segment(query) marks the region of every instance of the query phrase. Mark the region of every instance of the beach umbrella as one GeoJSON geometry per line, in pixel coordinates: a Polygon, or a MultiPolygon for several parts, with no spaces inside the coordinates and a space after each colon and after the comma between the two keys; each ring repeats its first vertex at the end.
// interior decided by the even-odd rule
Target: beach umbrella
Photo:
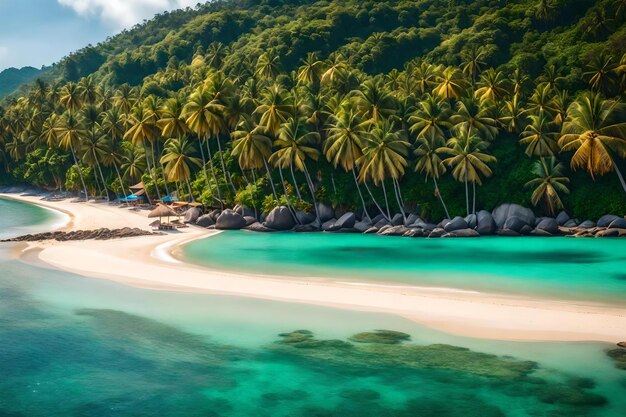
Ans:
{"type": "Polygon", "coordinates": [[[147,215],[150,218],[154,218],[158,216],[159,220],[163,217],[167,217],[169,222],[169,217],[177,217],[178,215],[175,211],[168,207],[162,204],[157,204],[157,207],[147,215]]]}

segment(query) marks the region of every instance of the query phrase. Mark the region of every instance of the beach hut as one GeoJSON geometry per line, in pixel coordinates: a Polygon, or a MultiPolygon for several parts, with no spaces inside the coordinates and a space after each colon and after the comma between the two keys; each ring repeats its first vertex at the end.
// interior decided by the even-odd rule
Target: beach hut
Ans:
{"type": "Polygon", "coordinates": [[[154,218],[159,217],[159,229],[164,230],[168,229],[172,229],[175,227],[169,223],[169,217],[178,217],[178,214],[172,209],[162,204],[157,204],[156,208],[148,214],[148,218],[154,218]],[[162,217],[167,217],[167,223],[162,223],[162,217]]]}

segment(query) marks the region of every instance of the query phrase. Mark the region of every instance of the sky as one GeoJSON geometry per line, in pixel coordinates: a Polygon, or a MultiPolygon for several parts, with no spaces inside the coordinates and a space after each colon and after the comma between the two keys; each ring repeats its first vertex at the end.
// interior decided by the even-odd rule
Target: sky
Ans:
{"type": "Polygon", "coordinates": [[[95,44],[122,30],[151,17],[156,13],[197,4],[199,0],[0,0],[0,71],[9,67],[33,66],[37,68],[57,62],[66,55],[89,44],[95,44]]]}

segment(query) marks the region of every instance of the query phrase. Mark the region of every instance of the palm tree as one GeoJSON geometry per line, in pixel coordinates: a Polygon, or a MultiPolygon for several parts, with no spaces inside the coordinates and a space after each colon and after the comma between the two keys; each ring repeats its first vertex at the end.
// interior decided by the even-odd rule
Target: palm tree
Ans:
{"type": "Polygon", "coordinates": [[[164,169],[168,181],[175,182],[185,182],[187,186],[190,196],[193,200],[193,196],[189,180],[191,176],[191,166],[201,167],[202,161],[198,158],[192,156],[196,151],[194,145],[189,141],[187,137],[181,136],[177,138],[171,138],[166,141],[164,150],[164,154],[161,158],[161,163],[166,165],[164,169]]]}
{"type": "Polygon", "coordinates": [[[481,103],[488,102],[495,103],[499,101],[508,94],[507,85],[507,81],[504,77],[504,74],[500,71],[496,71],[492,68],[490,68],[481,75],[481,80],[479,84],[479,88],[475,91],[475,96],[479,99],[481,103]]]}
{"type": "Polygon", "coordinates": [[[451,124],[449,120],[452,111],[447,103],[432,96],[428,96],[426,100],[419,103],[419,109],[408,119],[411,124],[410,131],[417,136],[415,155],[417,156],[416,171],[423,172],[426,176],[426,181],[429,177],[433,178],[435,189],[435,193],[440,200],[446,214],[447,218],[450,218],[447,208],[439,190],[437,180],[446,170],[445,166],[438,154],[437,149],[445,146],[446,136],[445,132],[450,128],[451,124]]]}
{"type": "Polygon", "coordinates": [[[256,75],[263,79],[275,79],[279,75],[281,68],[280,59],[280,55],[273,49],[271,49],[266,52],[260,55],[257,62],[255,74],[256,75]]]}
{"type": "Polygon", "coordinates": [[[312,85],[318,83],[321,79],[321,71],[323,62],[319,60],[317,54],[312,52],[309,52],[306,57],[302,60],[302,64],[299,69],[297,78],[299,83],[305,85],[312,85]]]}
{"type": "Polygon", "coordinates": [[[288,98],[287,93],[281,86],[275,84],[264,91],[261,104],[255,109],[254,113],[260,115],[260,125],[270,134],[276,137],[279,133],[281,126],[286,122],[290,115],[292,108],[288,98]]]}
{"type": "MultiPolygon", "coordinates": [[[[332,117],[328,131],[328,135],[324,145],[324,153],[329,162],[331,162],[335,168],[340,165],[346,172],[351,171],[365,215],[369,218],[371,218],[367,210],[358,182],[356,172],[356,162],[362,155],[363,140],[367,133],[367,122],[362,122],[354,109],[344,108],[332,117]]],[[[383,212],[375,201],[375,203],[383,214],[383,212]]]]}
{"type": "Polygon", "coordinates": [[[209,154],[209,163],[221,206],[223,207],[223,202],[219,185],[212,160],[212,156],[208,140],[210,135],[217,136],[222,129],[223,120],[220,113],[223,111],[223,106],[215,101],[207,88],[199,87],[190,96],[183,110],[182,116],[190,130],[194,132],[197,136],[202,158],[205,178],[208,190],[211,190],[209,179],[206,169],[206,161],[202,144],[202,140],[204,140],[209,154]]]}
{"type": "Polygon", "coordinates": [[[505,101],[504,106],[504,113],[500,120],[502,125],[511,133],[520,131],[526,118],[526,109],[524,109],[519,100],[519,97],[516,93],[511,100],[505,101]]]}
{"type": "Polygon", "coordinates": [[[565,166],[554,158],[542,158],[534,163],[533,173],[537,176],[525,184],[525,188],[533,188],[531,199],[532,205],[537,206],[542,203],[547,214],[551,216],[556,215],[557,211],[563,208],[563,204],[558,193],[569,194],[569,190],[566,185],[570,180],[564,176],[564,172],[565,166]]]}
{"type": "Polygon", "coordinates": [[[401,201],[401,195],[398,182],[399,178],[403,176],[407,165],[407,156],[410,145],[402,136],[401,132],[396,129],[392,121],[388,120],[383,120],[375,125],[372,131],[365,138],[363,149],[363,155],[356,161],[360,168],[359,180],[363,182],[369,180],[373,181],[377,185],[381,183],[385,200],[388,218],[391,219],[385,186],[385,180],[391,178],[394,188],[396,199],[406,224],[406,216],[403,205],[401,201]]]}
{"type": "Polygon", "coordinates": [[[589,70],[582,75],[589,77],[589,85],[593,91],[600,92],[608,96],[614,96],[617,92],[617,83],[616,70],[618,66],[613,60],[612,56],[599,56],[588,66],[589,70]]]}
{"type": "Polygon", "coordinates": [[[278,201],[278,198],[267,162],[272,152],[272,141],[264,132],[262,128],[256,125],[250,117],[246,117],[239,125],[236,131],[232,132],[233,144],[232,154],[238,157],[239,164],[242,170],[252,170],[265,168],[274,196],[278,201]]]}
{"type": "Polygon", "coordinates": [[[449,118],[455,130],[460,131],[467,131],[471,134],[476,134],[490,141],[494,140],[498,132],[497,124],[496,120],[489,115],[485,108],[482,108],[478,102],[474,99],[470,98],[456,102],[456,113],[449,118]]]}
{"type": "Polygon", "coordinates": [[[552,128],[552,124],[547,115],[543,114],[537,115],[529,115],[530,122],[521,134],[520,143],[527,146],[525,152],[529,157],[545,157],[554,156],[559,150],[555,137],[556,135],[552,128]]]}
{"type": "Polygon", "coordinates": [[[475,203],[476,197],[475,188],[475,184],[482,185],[481,175],[487,177],[493,173],[487,164],[491,162],[496,162],[496,158],[484,152],[489,147],[489,142],[483,140],[474,133],[466,129],[459,132],[458,136],[450,139],[446,147],[439,148],[437,151],[442,154],[451,155],[443,161],[446,166],[452,170],[451,173],[456,180],[465,184],[466,204],[467,216],[475,212],[475,203]],[[470,214],[468,182],[473,184],[473,208],[470,214]]]}
{"type": "Polygon", "coordinates": [[[79,120],[71,111],[67,111],[60,120],[56,128],[57,135],[60,147],[66,150],[70,150],[75,164],[78,171],[85,195],[86,200],[88,200],[89,196],[79,163],[76,157],[76,150],[80,148],[82,141],[87,134],[79,120]]]}
{"type": "Polygon", "coordinates": [[[76,83],[72,82],[68,82],[61,90],[60,95],[60,104],[67,110],[71,112],[75,112],[79,110],[82,106],[81,93],[81,89],[76,83]]]}
{"type": "Polygon", "coordinates": [[[413,81],[415,88],[415,92],[417,93],[418,97],[424,94],[437,84],[437,75],[439,71],[439,68],[431,64],[426,62],[422,62],[413,69],[412,76],[413,81]]]}
{"type": "Polygon", "coordinates": [[[483,47],[477,47],[476,45],[472,45],[469,49],[463,51],[461,55],[464,62],[463,65],[462,70],[471,80],[473,85],[475,85],[476,79],[483,69],[481,68],[487,64],[483,60],[485,55],[485,51],[483,47]]]}
{"type": "Polygon", "coordinates": [[[617,175],[624,190],[626,193],[626,184],[614,158],[626,156],[626,122],[623,117],[624,111],[624,105],[616,101],[610,100],[604,100],[598,93],[587,93],[571,104],[568,110],[568,116],[565,122],[558,142],[562,152],[574,151],[571,162],[572,169],[584,168],[593,178],[598,175],[603,175],[614,170],[617,175]]]}
{"type": "MultiPolygon", "coordinates": [[[[153,114],[147,111],[143,106],[140,105],[134,108],[134,112],[129,115],[128,120],[131,126],[125,133],[124,138],[128,139],[136,146],[141,145],[144,149],[144,155],[146,159],[146,165],[151,178],[154,183],[158,199],[161,199],[157,181],[154,175],[148,156],[148,152],[147,143],[153,143],[157,134],[157,130],[156,121],[153,114]]],[[[149,203],[151,203],[148,193],[146,193],[149,203]]],[[[156,171],[156,166],[154,168],[156,171]]]]}
{"type": "MultiPolygon", "coordinates": [[[[104,132],[108,135],[111,140],[111,148],[124,136],[125,128],[125,117],[120,108],[116,106],[112,106],[111,109],[104,113],[102,125],[104,132]]],[[[119,160],[112,150],[105,155],[106,165],[113,165],[117,174],[123,194],[126,195],[124,183],[120,174],[118,166],[119,160]]]]}
{"type": "Polygon", "coordinates": [[[373,123],[377,123],[382,118],[387,118],[393,115],[396,111],[396,105],[393,96],[386,91],[381,81],[367,80],[361,87],[361,89],[354,91],[352,95],[356,104],[359,109],[365,116],[369,120],[373,123]]]}
{"type": "Polygon", "coordinates": [[[307,159],[317,160],[319,156],[319,152],[315,147],[319,139],[319,134],[308,129],[303,119],[290,118],[287,122],[282,125],[277,139],[274,144],[279,149],[270,156],[270,162],[282,169],[287,168],[291,169],[292,176],[296,190],[298,189],[293,169],[303,172],[310,191],[318,222],[320,220],[315,195],[314,186],[306,164],[307,159]]]}
{"type": "Polygon", "coordinates": [[[433,93],[446,100],[457,100],[466,95],[467,82],[462,73],[458,68],[452,67],[446,67],[436,78],[437,85],[433,91],[433,93]]]}

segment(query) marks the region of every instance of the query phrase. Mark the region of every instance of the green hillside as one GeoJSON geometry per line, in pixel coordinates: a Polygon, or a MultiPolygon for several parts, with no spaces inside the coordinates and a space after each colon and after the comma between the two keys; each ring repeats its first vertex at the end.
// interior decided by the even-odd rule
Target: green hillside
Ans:
{"type": "Polygon", "coordinates": [[[100,44],[84,48],[61,61],[20,99],[5,100],[0,121],[6,182],[19,181],[102,194],[104,188],[127,194],[127,186],[143,178],[156,197],[174,190],[213,205],[242,203],[268,209],[280,202],[307,209],[316,199],[353,209],[388,205],[393,213],[401,203],[437,218],[445,215],[443,199],[451,215],[474,211],[473,207],[490,209],[504,201],[530,205],[534,189],[537,212],[552,213],[563,207],[577,216],[595,218],[607,212],[626,214],[626,198],[615,169],[625,170],[626,122],[621,102],[626,91],[626,4],[623,0],[333,1],[232,1],[213,2],[190,9],[161,14],[100,44]]]}
{"type": "Polygon", "coordinates": [[[8,68],[0,72],[0,99],[12,93],[20,87],[20,86],[33,80],[42,74],[42,70],[31,67],[24,67],[22,68],[8,68]]]}

